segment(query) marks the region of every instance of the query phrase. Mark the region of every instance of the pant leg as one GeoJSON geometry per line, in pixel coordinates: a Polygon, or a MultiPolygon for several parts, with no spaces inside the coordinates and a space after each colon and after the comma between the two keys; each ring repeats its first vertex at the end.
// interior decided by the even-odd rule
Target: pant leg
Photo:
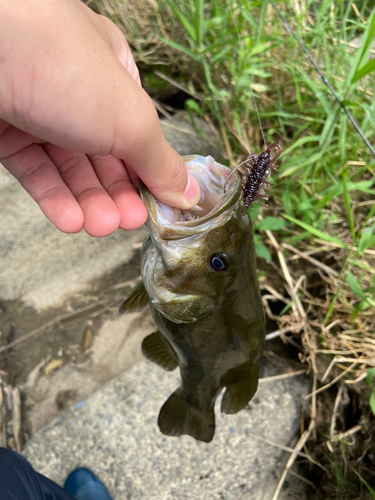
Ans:
{"type": "Polygon", "coordinates": [[[75,500],[72,496],[66,492],[58,485],[35,471],[26,459],[14,452],[0,447],[0,500],[75,500]]]}

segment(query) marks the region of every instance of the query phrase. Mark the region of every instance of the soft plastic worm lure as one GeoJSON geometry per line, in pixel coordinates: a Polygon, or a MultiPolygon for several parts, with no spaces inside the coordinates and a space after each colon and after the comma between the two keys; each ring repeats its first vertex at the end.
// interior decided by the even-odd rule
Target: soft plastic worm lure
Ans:
{"type": "Polygon", "coordinates": [[[275,142],[270,145],[262,154],[252,154],[229,174],[224,189],[225,193],[227,183],[230,177],[236,170],[242,166],[246,167],[242,180],[242,191],[244,202],[247,208],[249,207],[251,203],[259,199],[268,200],[268,197],[260,185],[265,184],[270,185],[269,178],[271,174],[271,170],[278,171],[275,163],[280,155],[281,151],[281,147],[280,144],[275,142]],[[277,150],[273,155],[272,150],[277,150]]]}

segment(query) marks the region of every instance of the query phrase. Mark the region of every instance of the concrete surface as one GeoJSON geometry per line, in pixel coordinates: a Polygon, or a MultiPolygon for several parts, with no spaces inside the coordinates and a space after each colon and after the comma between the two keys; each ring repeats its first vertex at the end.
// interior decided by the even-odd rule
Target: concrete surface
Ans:
{"type": "Polygon", "coordinates": [[[27,411],[27,418],[30,432],[34,433],[46,424],[49,420],[57,415],[62,408],[86,398],[105,383],[124,371],[142,358],[140,346],[142,341],[145,336],[155,331],[155,327],[148,309],[142,312],[126,315],[104,321],[94,339],[92,345],[83,359],[72,363],[67,363],[47,376],[46,376],[41,368],[32,382],[21,386],[27,411]]]}
{"type": "Polygon", "coordinates": [[[82,232],[75,234],[65,234],[58,231],[46,218],[35,203],[17,182],[0,191],[0,296],[2,300],[12,300],[20,298],[29,305],[39,309],[58,305],[70,295],[87,290],[86,284],[92,280],[111,271],[117,266],[130,260],[134,253],[134,249],[143,239],[145,233],[144,229],[129,232],[117,231],[107,238],[93,238],[82,232]]]}
{"type": "MultiPolygon", "coordinates": [[[[178,371],[169,373],[147,361],[142,360],[84,401],[58,416],[30,439],[23,453],[38,471],[61,484],[69,472],[79,466],[90,467],[105,482],[115,500],[132,499],[164,500],[179,499],[271,500],[288,457],[287,453],[254,439],[250,434],[254,434],[283,445],[293,446],[297,439],[301,402],[310,385],[304,377],[262,383],[250,407],[235,415],[220,414],[218,403],[216,409],[216,433],[213,441],[209,444],[198,442],[187,436],[181,438],[167,437],[161,434],[157,426],[157,416],[162,405],[179,384],[178,371]]],[[[304,484],[293,476],[289,476],[288,484],[278,499],[305,499],[304,484]]]]}
{"type": "MultiPolygon", "coordinates": [[[[70,295],[87,291],[87,283],[111,271],[132,258],[134,251],[143,239],[145,233],[144,229],[128,232],[118,230],[111,236],[104,238],[93,238],[82,232],[78,234],[62,234],[46,218],[36,204],[10,174],[0,167],[0,300],[21,299],[38,310],[57,305],[70,295]]],[[[161,120],[162,128],[169,143],[183,155],[196,153],[210,154],[214,152],[208,132],[207,125],[203,125],[201,131],[194,130],[187,120],[186,115],[183,114],[172,120],[161,120]]]]}

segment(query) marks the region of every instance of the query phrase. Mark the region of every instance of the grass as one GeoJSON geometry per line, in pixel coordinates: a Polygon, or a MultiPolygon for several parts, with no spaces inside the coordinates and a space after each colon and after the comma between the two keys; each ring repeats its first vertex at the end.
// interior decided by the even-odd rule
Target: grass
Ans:
{"type": "MultiPolygon", "coordinates": [[[[263,273],[260,284],[277,297],[283,295],[286,306],[278,318],[281,328],[301,324],[305,325],[292,338],[300,339],[303,347],[302,361],[308,363],[314,379],[324,387],[337,377],[351,390],[364,394],[361,410],[366,421],[366,439],[374,439],[374,383],[371,375],[375,365],[375,158],[355,128],[268,1],[228,0],[168,0],[158,3],[154,0],[141,0],[134,9],[132,3],[113,0],[92,0],[96,9],[114,19],[123,31],[134,50],[136,59],[151,66],[163,67],[187,89],[186,109],[209,122],[222,142],[222,156],[229,165],[236,166],[251,152],[261,152],[264,147],[254,103],[255,98],[267,145],[277,140],[283,148],[278,174],[272,176],[274,187],[268,190],[269,206],[254,205],[250,212],[256,231],[256,247],[263,273]]],[[[296,0],[277,4],[369,141],[375,144],[375,59],[370,58],[375,35],[375,15],[374,2],[296,0]]],[[[312,398],[311,413],[317,412],[316,399],[312,398]]],[[[333,451],[338,444],[332,439],[329,444],[333,451]]]]}

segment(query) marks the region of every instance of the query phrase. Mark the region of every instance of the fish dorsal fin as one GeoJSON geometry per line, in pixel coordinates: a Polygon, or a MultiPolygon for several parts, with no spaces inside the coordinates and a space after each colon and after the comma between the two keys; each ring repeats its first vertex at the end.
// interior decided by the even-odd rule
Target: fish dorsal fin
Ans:
{"type": "Polygon", "coordinates": [[[174,370],[178,365],[178,361],[177,356],[173,348],[165,337],[158,331],[147,336],[142,343],[142,352],[146,358],[162,367],[163,368],[168,371],[174,370]]]}
{"type": "Polygon", "coordinates": [[[138,312],[145,308],[148,302],[148,295],[143,283],[142,281],[136,285],[119,309],[119,314],[124,314],[138,312]]]}
{"type": "Polygon", "coordinates": [[[253,365],[250,370],[248,376],[227,386],[222,398],[221,407],[221,411],[227,414],[234,414],[236,413],[245,407],[254,395],[257,389],[258,383],[258,365],[253,365]]]}
{"type": "Polygon", "coordinates": [[[189,435],[199,441],[210,442],[214,436],[215,428],[215,417],[213,408],[204,413],[196,409],[181,398],[181,390],[177,389],[168,399],[161,409],[158,420],[158,424],[161,432],[166,435],[175,436],[180,436],[185,434],[189,435]]]}

